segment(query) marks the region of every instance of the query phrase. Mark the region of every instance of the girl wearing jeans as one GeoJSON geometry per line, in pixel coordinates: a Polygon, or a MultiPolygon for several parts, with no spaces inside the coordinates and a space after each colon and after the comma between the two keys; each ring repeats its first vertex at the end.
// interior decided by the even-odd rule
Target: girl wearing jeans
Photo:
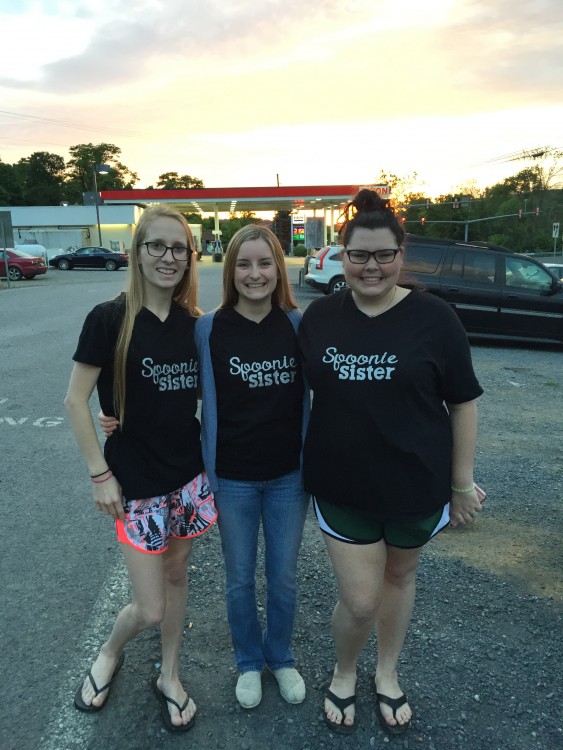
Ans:
{"type": "Polygon", "coordinates": [[[219,309],[198,319],[195,333],[202,374],[202,443],[204,462],[219,514],[219,526],[225,564],[227,611],[239,676],[235,694],[242,708],[254,708],[262,698],[261,673],[266,665],[274,675],[284,700],[297,705],[305,699],[305,683],[296,669],[291,643],[296,607],[296,566],[308,504],[300,473],[300,460],[304,425],[309,413],[309,403],[301,372],[296,334],[301,316],[289,286],[282,249],[276,237],[266,228],[249,224],[234,234],[226,251],[223,279],[223,301],[219,309]],[[260,627],[255,590],[257,546],[260,523],[264,534],[267,593],[265,630],[260,627]]]}

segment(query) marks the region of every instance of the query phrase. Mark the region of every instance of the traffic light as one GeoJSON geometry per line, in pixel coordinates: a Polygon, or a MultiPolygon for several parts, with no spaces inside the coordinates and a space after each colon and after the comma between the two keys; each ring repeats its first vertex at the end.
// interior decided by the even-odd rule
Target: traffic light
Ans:
{"type": "Polygon", "coordinates": [[[426,223],[426,219],[425,217],[421,217],[420,221],[422,226],[424,227],[425,223],[426,223]]]}
{"type": "Polygon", "coordinates": [[[518,211],[518,217],[520,221],[522,218],[522,208],[519,208],[518,211]]]}
{"type": "Polygon", "coordinates": [[[402,224],[406,223],[407,220],[405,216],[404,216],[402,217],[401,218],[401,222],[402,224]]]}

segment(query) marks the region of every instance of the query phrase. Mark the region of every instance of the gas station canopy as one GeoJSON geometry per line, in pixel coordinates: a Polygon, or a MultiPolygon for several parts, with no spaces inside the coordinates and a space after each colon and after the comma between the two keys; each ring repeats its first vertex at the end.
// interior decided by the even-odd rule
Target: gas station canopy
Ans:
{"type": "Polygon", "coordinates": [[[316,209],[340,209],[360,188],[367,187],[376,191],[384,197],[388,197],[390,192],[389,186],[377,185],[334,185],[328,186],[242,187],[162,190],[163,189],[138,189],[102,191],[101,197],[104,204],[132,204],[144,206],[159,203],[165,203],[173,205],[184,213],[246,212],[251,211],[255,212],[266,211],[270,212],[285,211],[310,211],[316,209]]]}

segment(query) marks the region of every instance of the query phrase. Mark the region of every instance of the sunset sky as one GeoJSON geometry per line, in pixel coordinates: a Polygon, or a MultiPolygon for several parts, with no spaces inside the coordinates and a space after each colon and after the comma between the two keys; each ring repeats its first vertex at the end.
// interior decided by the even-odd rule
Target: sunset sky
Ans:
{"type": "Polygon", "coordinates": [[[431,0],[166,0],[0,0],[0,160],[11,164],[35,151],[50,151],[68,158],[68,147],[80,143],[112,142],[122,149],[121,161],[141,177],[136,187],[146,187],[168,170],[199,177],[210,187],[275,185],[277,173],[282,185],[373,183],[382,169],[402,176],[416,171],[421,179],[420,190],[430,196],[448,192],[471,180],[484,187],[527,166],[526,162],[498,163],[498,157],[545,145],[563,148],[563,2],[559,0],[431,0]]]}

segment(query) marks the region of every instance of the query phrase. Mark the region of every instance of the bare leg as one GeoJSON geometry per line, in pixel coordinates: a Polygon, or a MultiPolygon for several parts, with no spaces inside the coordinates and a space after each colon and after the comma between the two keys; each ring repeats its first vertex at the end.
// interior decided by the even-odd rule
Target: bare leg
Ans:
{"type": "MultiPolygon", "coordinates": [[[[160,625],[162,646],[162,660],[161,673],[157,685],[165,694],[182,706],[187,695],[180,681],[179,674],[179,658],[184,627],[188,593],[188,559],[191,552],[193,539],[170,539],[168,550],[164,554],[164,581],[166,600],[165,614],[160,625]]],[[[196,705],[191,699],[180,716],[177,708],[168,703],[172,724],[179,725],[188,723],[196,712],[196,705]]]]}
{"type": "MultiPolygon", "coordinates": [[[[91,670],[93,678],[98,686],[103,686],[111,679],[118,660],[126,644],[145,628],[154,627],[160,623],[164,615],[166,601],[164,593],[164,566],[163,555],[150,555],[139,551],[127,545],[121,545],[132,588],[132,600],[118,614],[111,633],[107,641],[103,644],[91,670]]],[[[96,696],[88,678],[86,678],[82,690],[82,699],[87,705],[92,704],[98,706],[102,705],[107,695],[107,690],[96,696]]]]}
{"type": "MultiPolygon", "coordinates": [[[[378,659],[375,679],[378,692],[392,698],[399,698],[403,693],[398,683],[397,664],[411,617],[415,594],[416,571],[422,549],[404,549],[388,546],[382,596],[376,619],[378,651],[378,659]]],[[[397,720],[393,719],[393,710],[384,703],[380,703],[381,710],[388,725],[405,724],[413,717],[409,704],[405,704],[396,711],[397,720]]]]}
{"type": "MultiPolygon", "coordinates": [[[[375,621],[375,617],[383,586],[383,574],[386,558],[386,548],[383,541],[368,545],[353,545],[341,542],[325,535],[325,541],[338,582],[339,598],[333,613],[332,624],[336,655],[336,663],[330,689],[336,695],[341,698],[347,698],[355,693],[357,659],[369,637],[375,621]]],[[[345,709],[344,715],[329,699],[325,699],[325,712],[329,721],[338,724],[353,725],[355,716],[354,706],[345,709]]]]}

